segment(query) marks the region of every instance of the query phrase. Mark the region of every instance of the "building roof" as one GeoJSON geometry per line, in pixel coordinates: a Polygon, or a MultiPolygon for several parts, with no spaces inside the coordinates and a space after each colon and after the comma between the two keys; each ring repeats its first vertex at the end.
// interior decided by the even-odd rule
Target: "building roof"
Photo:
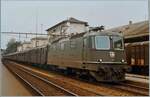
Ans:
{"type": "Polygon", "coordinates": [[[35,37],[30,40],[47,40],[49,38],[45,37],[35,37]]]}
{"type": "Polygon", "coordinates": [[[117,27],[110,29],[106,30],[108,31],[117,32],[122,32],[125,38],[128,38],[137,37],[149,35],[149,21],[143,21],[135,23],[133,23],[130,21],[131,22],[127,25],[125,25],[117,27]]]}
{"type": "Polygon", "coordinates": [[[72,17],[70,17],[70,18],[61,22],[59,22],[59,23],[55,25],[50,28],[49,28],[45,31],[48,31],[64,23],[68,22],[72,23],[85,24],[87,27],[88,25],[88,23],[87,22],[78,20],[72,17]]]}

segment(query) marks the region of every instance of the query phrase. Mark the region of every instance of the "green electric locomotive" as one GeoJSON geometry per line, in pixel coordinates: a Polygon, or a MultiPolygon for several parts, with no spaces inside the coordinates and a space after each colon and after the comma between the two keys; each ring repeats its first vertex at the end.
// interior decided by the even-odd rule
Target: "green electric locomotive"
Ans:
{"type": "Polygon", "coordinates": [[[78,75],[87,75],[91,76],[98,81],[113,82],[120,81],[124,81],[125,79],[125,73],[128,69],[124,47],[123,37],[120,33],[114,32],[109,32],[103,31],[101,32],[86,32],[74,35],[67,37],[62,37],[56,40],[51,42],[48,46],[35,48],[33,49],[22,52],[11,54],[10,53],[11,57],[9,55],[5,55],[4,58],[5,58],[21,62],[28,62],[26,63],[41,65],[45,67],[47,66],[56,69],[62,70],[69,73],[74,73],[78,75]]]}

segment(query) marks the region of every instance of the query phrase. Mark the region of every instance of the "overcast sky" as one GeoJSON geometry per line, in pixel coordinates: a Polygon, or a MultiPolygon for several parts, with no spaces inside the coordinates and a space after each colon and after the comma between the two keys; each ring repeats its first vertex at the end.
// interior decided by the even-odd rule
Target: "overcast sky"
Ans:
{"type": "MultiPolygon", "coordinates": [[[[40,32],[46,33],[46,29],[54,25],[59,22],[68,18],[69,17],[73,17],[80,20],[88,22],[90,26],[98,26],[103,25],[107,28],[110,28],[128,24],[128,21],[131,20],[135,22],[146,20],[148,19],[148,1],[146,0],[116,0],[87,0],[89,1],[81,0],[77,0],[71,1],[65,0],[63,1],[59,0],[53,1],[55,0],[46,0],[42,1],[38,0],[36,1],[32,0],[22,1],[17,0],[12,1],[8,0],[10,1],[2,1],[1,4],[1,31],[3,32],[7,31],[22,32],[33,32],[33,34],[36,30],[36,17],[37,15],[38,33],[42,33],[40,32]],[[41,31],[41,24],[43,24],[43,30],[41,31]]],[[[19,39],[18,35],[2,35],[1,38],[1,43],[2,48],[6,48],[6,45],[10,38],[16,38],[17,41],[19,39]]],[[[28,40],[30,39],[25,36],[21,35],[21,41],[28,40]]],[[[26,36],[29,37],[31,36],[26,36]]]]}

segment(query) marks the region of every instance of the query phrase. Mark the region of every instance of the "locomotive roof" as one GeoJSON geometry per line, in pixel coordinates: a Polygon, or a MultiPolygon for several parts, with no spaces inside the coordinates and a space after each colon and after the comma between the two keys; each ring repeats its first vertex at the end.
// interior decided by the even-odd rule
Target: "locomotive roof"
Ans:
{"type": "Polygon", "coordinates": [[[97,35],[105,35],[112,36],[110,35],[119,36],[124,36],[122,34],[118,32],[113,32],[104,31],[100,32],[88,32],[90,33],[87,32],[84,36],[84,37],[88,36],[97,35]]]}
{"type": "Polygon", "coordinates": [[[70,39],[76,38],[79,37],[84,37],[94,35],[113,35],[122,36],[122,34],[118,32],[113,32],[103,31],[101,32],[84,32],[71,36],[70,39]]]}
{"type": "Polygon", "coordinates": [[[60,42],[70,40],[68,39],[73,39],[81,37],[85,37],[95,35],[103,35],[112,36],[110,35],[118,36],[122,36],[122,34],[118,32],[109,32],[104,31],[100,32],[84,32],[73,35],[69,37],[70,36],[66,37],[61,37],[53,41],[52,44],[60,42]]]}
{"type": "Polygon", "coordinates": [[[43,48],[45,48],[47,45],[43,46],[33,48],[26,50],[18,52],[15,52],[4,55],[5,56],[7,56],[16,54],[20,53],[20,54],[25,52],[38,49],[43,48]]]}
{"type": "Polygon", "coordinates": [[[146,45],[147,43],[147,46],[150,42],[148,41],[142,41],[144,42],[139,42],[129,43],[125,43],[126,46],[130,45],[131,46],[142,45],[146,45]]]}

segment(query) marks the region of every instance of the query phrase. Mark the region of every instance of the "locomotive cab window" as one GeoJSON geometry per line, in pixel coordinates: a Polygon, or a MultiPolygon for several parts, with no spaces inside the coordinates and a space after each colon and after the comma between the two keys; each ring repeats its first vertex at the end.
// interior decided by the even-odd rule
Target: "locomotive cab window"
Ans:
{"type": "Polygon", "coordinates": [[[122,37],[116,36],[112,36],[111,38],[113,42],[113,48],[116,50],[122,50],[123,48],[123,41],[122,37]]]}
{"type": "Polygon", "coordinates": [[[97,50],[101,49],[99,50],[103,49],[107,50],[110,49],[110,40],[109,36],[95,36],[95,47],[97,50]]]}

